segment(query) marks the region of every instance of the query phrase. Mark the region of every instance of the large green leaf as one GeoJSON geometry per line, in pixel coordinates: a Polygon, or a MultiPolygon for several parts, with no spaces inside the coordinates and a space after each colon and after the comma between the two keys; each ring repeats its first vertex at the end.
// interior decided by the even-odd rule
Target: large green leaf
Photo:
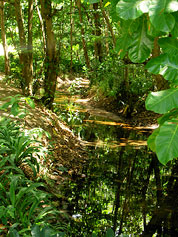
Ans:
{"type": "Polygon", "coordinates": [[[172,55],[164,54],[152,59],[147,63],[146,68],[150,72],[155,74],[159,74],[163,75],[166,80],[169,80],[173,82],[178,80],[178,59],[177,55],[172,55]]]}
{"type": "Polygon", "coordinates": [[[171,12],[170,8],[171,9],[172,9],[170,3],[172,1],[168,0],[150,0],[149,9],[149,14],[151,23],[152,23],[157,30],[165,32],[170,32],[173,28],[175,24],[175,20],[174,16],[167,12],[171,12]]]}
{"type": "Polygon", "coordinates": [[[163,114],[175,108],[178,108],[178,88],[174,88],[170,89],[157,92],[151,92],[148,96],[146,100],[146,108],[147,110],[151,110],[157,113],[163,114]]]}
{"type": "Polygon", "coordinates": [[[109,228],[106,233],[106,237],[114,237],[115,235],[114,231],[110,228],[109,228]]]}
{"type": "Polygon", "coordinates": [[[160,38],[158,42],[160,46],[163,50],[164,53],[167,53],[171,55],[177,54],[178,56],[178,39],[170,37],[165,37],[167,38],[160,38]]]}
{"type": "Polygon", "coordinates": [[[178,117],[178,109],[174,109],[170,111],[165,114],[157,119],[158,123],[161,125],[162,125],[167,121],[172,119],[176,117],[177,119],[178,117]]]}
{"type": "Polygon", "coordinates": [[[140,18],[140,22],[139,26],[137,30],[133,35],[132,39],[132,43],[130,45],[128,55],[132,62],[139,63],[144,62],[149,56],[153,47],[153,38],[147,35],[147,26],[146,21],[143,17],[141,20],[140,18]]]}
{"type": "Polygon", "coordinates": [[[116,45],[116,50],[119,55],[121,59],[123,59],[127,52],[127,50],[131,42],[131,38],[127,36],[129,35],[127,34],[125,34],[125,35],[117,40],[116,45]]]}
{"type": "Polygon", "coordinates": [[[111,5],[110,14],[112,18],[112,19],[114,22],[118,22],[120,18],[119,17],[116,11],[116,6],[119,0],[111,0],[111,5]]]}
{"type": "Polygon", "coordinates": [[[151,135],[149,137],[147,141],[147,144],[150,149],[154,152],[156,152],[156,148],[155,141],[160,129],[161,128],[156,128],[158,129],[155,129],[151,135]]]}
{"type": "Polygon", "coordinates": [[[122,31],[122,36],[117,40],[116,44],[116,48],[115,48],[117,53],[120,55],[121,59],[124,58],[125,54],[126,54],[127,50],[130,45],[132,41],[131,37],[132,29],[132,28],[134,29],[135,28],[131,26],[135,23],[131,20],[125,21],[120,20],[122,21],[120,23],[122,31]]]}
{"type": "Polygon", "coordinates": [[[155,38],[161,36],[163,33],[157,30],[150,21],[149,19],[147,22],[147,33],[150,37],[151,36],[155,38]]]}
{"type": "Polygon", "coordinates": [[[55,237],[59,236],[60,237],[64,237],[65,235],[65,233],[63,232],[59,232],[58,234],[54,234],[54,230],[47,226],[46,226],[41,229],[40,230],[40,226],[36,225],[34,225],[31,230],[32,237],[55,237]]]}
{"type": "Polygon", "coordinates": [[[173,159],[178,157],[178,148],[177,144],[178,140],[178,120],[172,119],[172,120],[165,122],[160,128],[159,134],[157,136],[155,141],[156,149],[156,153],[160,162],[165,165],[167,162],[173,159]]]}
{"type": "Polygon", "coordinates": [[[120,18],[127,20],[130,19],[135,19],[142,15],[144,13],[148,12],[148,10],[149,0],[122,0],[120,1],[119,1],[116,7],[116,11],[120,18]]]}
{"type": "Polygon", "coordinates": [[[176,12],[171,15],[173,15],[175,19],[175,23],[174,27],[171,32],[171,35],[174,37],[178,37],[178,12],[176,12]]]}

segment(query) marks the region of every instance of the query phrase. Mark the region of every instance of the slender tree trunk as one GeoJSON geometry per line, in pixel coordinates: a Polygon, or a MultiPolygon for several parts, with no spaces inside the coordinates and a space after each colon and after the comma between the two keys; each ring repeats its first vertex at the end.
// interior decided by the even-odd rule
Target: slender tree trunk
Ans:
{"type": "Polygon", "coordinates": [[[35,2],[36,8],[40,23],[41,27],[42,36],[44,48],[44,53],[46,50],[46,44],[45,31],[42,17],[39,9],[37,0],[35,0],[35,2]]]}
{"type": "Polygon", "coordinates": [[[95,9],[94,14],[95,30],[95,34],[96,38],[95,43],[95,54],[97,59],[99,59],[99,62],[102,62],[103,57],[102,52],[102,45],[101,40],[100,38],[102,34],[101,33],[100,14],[99,16],[98,9],[98,3],[94,3],[93,6],[94,11],[95,9]]]}
{"type": "Polygon", "coordinates": [[[70,64],[70,71],[72,74],[73,59],[73,14],[72,16],[73,12],[73,0],[70,0],[70,55],[71,59],[70,64]]]}
{"type": "Polygon", "coordinates": [[[127,212],[128,213],[130,198],[130,188],[133,175],[134,169],[135,169],[136,155],[135,158],[133,161],[133,164],[130,160],[130,167],[128,168],[127,177],[127,181],[125,193],[126,193],[125,196],[125,200],[124,200],[122,213],[120,221],[119,234],[120,235],[122,233],[123,225],[127,212]]]}
{"type": "Polygon", "coordinates": [[[8,55],[8,49],[6,39],[5,27],[4,18],[4,2],[0,1],[0,13],[1,29],[1,36],[3,44],[4,53],[5,61],[5,75],[9,75],[10,73],[10,65],[8,55]]]}
{"type": "MultiPolygon", "coordinates": [[[[173,216],[175,213],[177,216],[178,195],[178,164],[176,163],[173,168],[172,170],[172,174],[169,179],[167,187],[167,195],[163,197],[162,196],[161,202],[156,208],[153,214],[151,219],[147,225],[141,236],[153,236],[153,234],[157,232],[159,229],[163,229],[164,230],[164,234],[166,234],[168,233],[166,236],[177,236],[178,233],[177,233],[173,235],[169,235],[169,234],[169,230],[167,226],[166,225],[171,215],[173,216]]],[[[168,226],[170,226],[174,223],[170,223],[172,224],[168,226]]],[[[177,224],[177,219],[176,222],[177,224]]]]}
{"type": "Polygon", "coordinates": [[[144,231],[146,228],[146,193],[148,188],[150,177],[154,167],[154,164],[153,157],[150,163],[150,165],[147,172],[147,177],[145,181],[144,180],[144,185],[142,191],[142,207],[143,221],[144,231]]]}
{"type": "Polygon", "coordinates": [[[113,31],[112,26],[106,13],[106,12],[103,7],[103,3],[102,0],[100,0],[100,5],[103,16],[107,24],[108,31],[110,31],[112,38],[114,48],[116,44],[116,41],[115,36],[113,31]]]}
{"type": "Polygon", "coordinates": [[[79,18],[81,26],[81,34],[83,47],[85,59],[87,67],[90,68],[90,61],[88,55],[87,47],[84,35],[85,35],[84,32],[83,23],[81,9],[81,0],[77,0],[77,5],[79,13],[79,18]]]}
{"type": "MultiPolygon", "coordinates": [[[[162,77],[164,76],[157,74],[159,75],[154,75],[155,83],[155,87],[156,87],[155,89],[159,91],[160,90],[168,89],[169,87],[168,82],[162,77]]],[[[154,40],[154,47],[152,51],[152,58],[158,57],[160,54],[160,48],[158,42],[159,37],[156,37],[154,40]]]]}
{"type": "Polygon", "coordinates": [[[109,55],[109,45],[108,40],[109,36],[108,29],[109,28],[105,27],[105,34],[106,38],[105,45],[106,51],[106,55],[109,55]]]}
{"type": "Polygon", "coordinates": [[[28,52],[29,68],[29,91],[32,96],[32,88],[33,72],[33,42],[32,37],[33,39],[32,27],[33,11],[33,0],[29,0],[28,5],[29,3],[28,10],[28,52]]]}
{"type": "Polygon", "coordinates": [[[23,92],[25,95],[29,95],[29,82],[30,84],[29,71],[28,54],[26,42],[24,27],[23,22],[22,11],[20,3],[20,0],[15,0],[14,4],[15,8],[16,19],[18,27],[19,35],[20,47],[19,58],[20,56],[20,61],[22,68],[22,78],[21,85],[23,92]]]}
{"type": "Polygon", "coordinates": [[[122,171],[122,165],[123,155],[125,150],[126,149],[122,148],[120,153],[119,155],[118,170],[117,174],[117,178],[119,181],[117,186],[117,190],[115,196],[114,209],[113,207],[114,212],[113,219],[113,228],[114,232],[116,231],[118,216],[118,210],[120,206],[120,200],[121,194],[120,196],[121,191],[121,187],[122,183],[123,182],[121,173],[122,171]]]}
{"type": "Polygon", "coordinates": [[[43,103],[50,109],[52,109],[56,88],[57,76],[57,69],[58,69],[57,65],[56,46],[52,23],[52,11],[51,0],[40,0],[42,16],[45,23],[46,29],[45,27],[46,35],[46,48],[45,67],[45,75],[44,86],[45,94],[42,99],[43,103]]]}

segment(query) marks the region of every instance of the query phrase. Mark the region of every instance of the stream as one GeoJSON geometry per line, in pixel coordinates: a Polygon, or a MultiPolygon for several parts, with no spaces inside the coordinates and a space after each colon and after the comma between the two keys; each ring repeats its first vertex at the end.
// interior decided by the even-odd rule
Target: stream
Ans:
{"type": "Polygon", "coordinates": [[[155,156],[147,147],[147,138],[152,132],[155,126],[147,127],[134,127],[126,123],[119,122],[107,116],[98,116],[99,114],[93,113],[80,104],[76,104],[74,100],[70,99],[62,93],[58,93],[56,100],[57,107],[57,111],[61,118],[66,121],[86,147],[89,158],[86,165],[83,167],[82,176],[76,178],[70,181],[65,189],[65,194],[67,198],[69,214],[73,217],[68,229],[71,229],[70,236],[114,236],[110,232],[111,227],[114,231],[116,236],[138,236],[144,231],[152,216],[153,211],[160,201],[161,191],[161,182],[166,185],[169,169],[161,166],[155,156]]]}

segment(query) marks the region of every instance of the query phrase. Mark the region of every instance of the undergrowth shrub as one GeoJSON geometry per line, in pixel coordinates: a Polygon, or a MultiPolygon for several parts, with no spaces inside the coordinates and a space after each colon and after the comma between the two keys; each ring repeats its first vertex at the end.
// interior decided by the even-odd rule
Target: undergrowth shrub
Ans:
{"type": "Polygon", "coordinates": [[[27,133],[14,121],[3,119],[0,122],[0,222],[1,220],[0,234],[7,236],[42,236],[41,233],[51,233],[51,236],[62,236],[63,232],[57,231],[61,225],[58,220],[59,220],[60,213],[53,205],[51,199],[52,199],[52,195],[46,191],[45,184],[37,181],[36,176],[39,171],[38,154],[43,155],[41,150],[42,144],[27,133]],[[31,179],[27,178],[21,167],[20,169],[21,164],[25,164],[31,168],[33,172],[31,179]],[[51,226],[56,225],[55,229],[51,226]]]}

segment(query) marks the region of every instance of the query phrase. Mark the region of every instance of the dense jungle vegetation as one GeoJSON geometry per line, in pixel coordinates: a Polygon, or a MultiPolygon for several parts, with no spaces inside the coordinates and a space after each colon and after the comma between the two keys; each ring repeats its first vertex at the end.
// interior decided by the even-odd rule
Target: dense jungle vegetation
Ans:
{"type": "MultiPolygon", "coordinates": [[[[4,55],[0,57],[0,70],[5,73],[5,81],[9,86],[21,88],[21,95],[11,96],[8,101],[1,106],[1,110],[8,111],[16,120],[7,119],[1,116],[0,127],[0,236],[90,236],[128,236],[132,234],[147,236],[158,236],[178,236],[178,225],[176,224],[178,213],[177,205],[178,201],[178,165],[177,161],[178,153],[178,32],[178,0],[71,0],[67,1],[59,0],[0,0],[1,41],[4,51],[4,55]],[[130,151],[124,152],[122,148],[116,154],[120,157],[118,163],[114,160],[115,154],[110,162],[111,155],[97,148],[100,159],[106,156],[105,165],[99,164],[103,169],[111,167],[111,163],[116,163],[114,168],[109,169],[113,179],[122,180],[117,183],[117,193],[111,195],[116,205],[112,217],[103,212],[99,205],[93,205],[94,201],[87,192],[82,194],[75,183],[66,192],[73,206],[74,193],[82,196],[81,202],[76,199],[92,218],[89,222],[72,217],[58,207],[58,201],[63,201],[61,191],[57,194],[48,188],[45,180],[38,176],[41,164],[41,157],[52,154],[43,147],[43,136],[51,137],[46,130],[38,129],[26,129],[19,119],[26,117],[26,109],[21,111],[20,107],[24,103],[30,107],[35,109],[35,103],[58,114],[60,119],[62,115],[55,100],[59,81],[66,82],[66,78],[74,81],[68,92],[75,94],[75,84],[80,85],[81,77],[89,80],[89,88],[79,89],[78,93],[84,98],[92,96],[93,103],[115,113],[126,121],[138,116],[143,112],[147,116],[146,110],[155,112],[154,116],[158,117],[158,126],[148,138],[148,150],[144,151],[130,151]],[[141,215],[134,211],[127,215],[130,198],[129,189],[141,199],[141,215]],[[85,198],[91,202],[95,209],[87,209],[85,198]],[[132,180],[134,185],[143,186],[142,191],[136,189],[132,190],[132,180]],[[104,221],[97,221],[97,216],[101,212],[104,221]],[[24,166],[31,170],[30,176],[24,172],[24,166]],[[137,170],[141,178],[132,179],[137,170]],[[129,158],[134,153],[134,161],[127,160],[126,152],[129,158]],[[156,192],[149,186],[149,182],[153,183],[156,192]],[[127,170],[122,167],[124,163],[130,166],[127,170]],[[122,196],[122,191],[126,189],[126,197],[122,196]],[[147,160],[142,161],[139,157],[144,156],[147,160]],[[143,166],[147,170],[144,176],[143,166]],[[124,220],[129,223],[123,225],[124,220]],[[147,211],[146,200],[149,207],[147,211]]],[[[94,189],[95,181],[103,182],[103,189],[109,186],[108,177],[102,177],[101,173],[96,177],[91,173],[90,184],[100,200],[99,189],[94,189]]],[[[81,189],[87,190],[85,181],[81,178],[79,182],[81,189]]],[[[74,121],[74,115],[71,111],[70,118],[68,122],[74,121]]],[[[61,172],[65,173],[67,168],[61,166],[61,172]]],[[[103,205],[110,203],[112,198],[106,195],[110,201],[106,201],[103,205]]],[[[108,136],[105,142],[109,141],[110,131],[106,131],[108,136]]],[[[89,167],[97,169],[95,165],[91,163],[89,167]]],[[[88,140],[93,138],[90,130],[88,140]]],[[[101,130],[95,137],[103,135],[101,130]]],[[[131,203],[136,203],[136,197],[131,203]]]]}

